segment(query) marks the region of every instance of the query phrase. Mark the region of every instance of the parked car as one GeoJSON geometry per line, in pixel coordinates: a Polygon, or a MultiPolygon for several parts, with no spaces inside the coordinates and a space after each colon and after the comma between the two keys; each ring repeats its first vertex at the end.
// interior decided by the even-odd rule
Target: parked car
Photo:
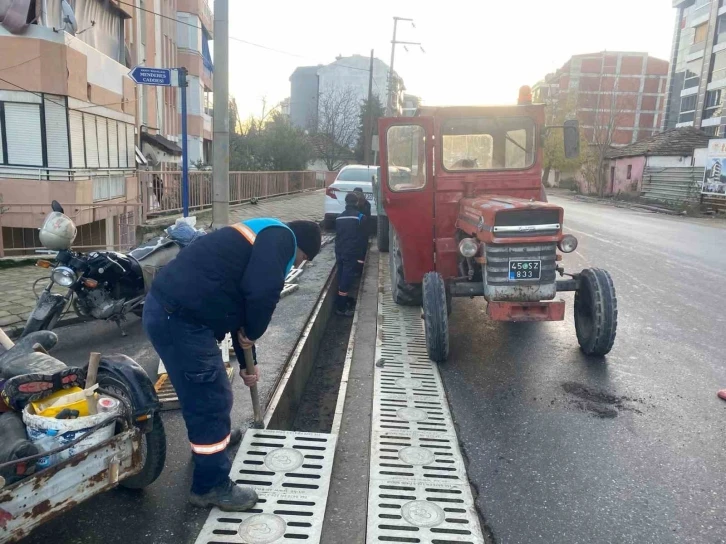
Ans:
{"type": "Polygon", "coordinates": [[[353,165],[342,167],[335,180],[326,190],[324,209],[325,215],[325,227],[329,229],[333,228],[335,220],[339,214],[343,212],[345,208],[345,198],[348,193],[359,187],[363,190],[366,198],[371,204],[371,213],[373,217],[377,215],[376,205],[373,192],[372,178],[377,174],[378,166],[353,165]]]}

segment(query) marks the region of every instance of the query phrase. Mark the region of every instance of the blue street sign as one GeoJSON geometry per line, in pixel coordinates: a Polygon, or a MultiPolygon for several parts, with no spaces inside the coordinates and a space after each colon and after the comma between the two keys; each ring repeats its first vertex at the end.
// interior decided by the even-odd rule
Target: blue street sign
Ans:
{"type": "Polygon", "coordinates": [[[138,84],[160,86],[172,86],[171,75],[172,69],[152,68],[137,66],[129,72],[129,76],[138,84]]]}

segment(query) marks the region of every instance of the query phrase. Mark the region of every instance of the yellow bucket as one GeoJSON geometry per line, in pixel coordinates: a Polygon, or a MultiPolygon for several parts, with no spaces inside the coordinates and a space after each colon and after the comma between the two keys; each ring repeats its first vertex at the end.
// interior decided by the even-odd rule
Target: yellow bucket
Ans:
{"type": "Polygon", "coordinates": [[[66,390],[59,391],[41,400],[32,402],[31,403],[35,414],[42,417],[54,418],[64,409],[79,410],[79,417],[89,416],[87,400],[84,393],[84,390],[79,387],[74,387],[66,390]]]}

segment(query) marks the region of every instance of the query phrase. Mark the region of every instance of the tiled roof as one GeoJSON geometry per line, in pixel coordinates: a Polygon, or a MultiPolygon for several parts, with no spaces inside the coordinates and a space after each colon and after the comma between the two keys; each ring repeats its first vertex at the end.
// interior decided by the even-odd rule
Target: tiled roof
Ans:
{"type": "Polygon", "coordinates": [[[684,127],[669,130],[655,135],[650,138],[622,147],[610,149],[606,154],[606,158],[614,158],[647,155],[676,156],[684,156],[691,155],[696,148],[707,148],[710,136],[695,127],[684,127]]]}

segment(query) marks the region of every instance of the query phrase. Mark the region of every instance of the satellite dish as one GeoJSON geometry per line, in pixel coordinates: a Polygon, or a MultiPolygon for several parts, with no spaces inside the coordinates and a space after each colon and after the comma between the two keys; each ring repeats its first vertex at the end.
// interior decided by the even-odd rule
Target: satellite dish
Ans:
{"type": "Polygon", "coordinates": [[[70,33],[75,34],[78,28],[77,21],[74,12],[73,8],[67,0],[62,0],[61,5],[63,19],[64,25],[62,29],[65,30],[67,26],[70,27],[70,33]]]}

